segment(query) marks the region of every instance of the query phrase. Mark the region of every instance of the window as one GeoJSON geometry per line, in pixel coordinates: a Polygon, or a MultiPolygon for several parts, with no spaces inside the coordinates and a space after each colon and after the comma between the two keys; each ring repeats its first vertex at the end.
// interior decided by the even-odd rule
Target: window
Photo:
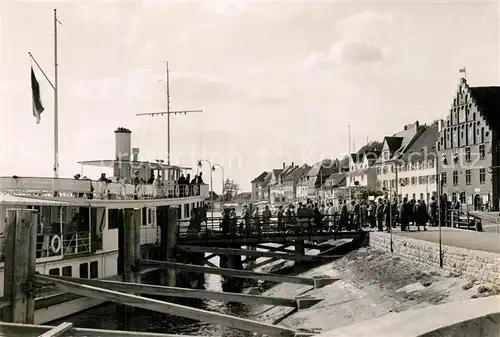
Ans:
{"type": "Polygon", "coordinates": [[[54,268],[49,270],[49,275],[58,276],[60,275],[60,269],[58,268],[54,268]]]}
{"type": "Polygon", "coordinates": [[[88,267],[88,263],[82,263],[81,265],[80,263],[79,270],[80,278],[83,278],[88,279],[89,277],[88,267]]]}
{"type": "Polygon", "coordinates": [[[434,184],[435,182],[435,176],[434,175],[430,175],[429,178],[429,182],[430,184],[434,184]]]}
{"type": "Polygon", "coordinates": [[[458,171],[453,171],[453,175],[452,177],[453,181],[453,185],[456,186],[458,185],[458,171]]]}
{"type": "Polygon", "coordinates": [[[470,147],[466,147],[465,150],[465,160],[466,162],[470,162],[471,160],[471,149],[470,147]]]}
{"type": "Polygon", "coordinates": [[[447,183],[447,176],[446,172],[442,172],[441,175],[441,183],[442,185],[446,185],[447,183]]]}
{"type": "Polygon", "coordinates": [[[381,173],[381,167],[377,167],[377,175],[380,175],[381,173]]]}
{"type": "Polygon", "coordinates": [[[479,153],[480,159],[484,159],[485,157],[486,152],[485,151],[485,145],[483,144],[481,145],[479,145],[479,153]]]}
{"type": "Polygon", "coordinates": [[[429,160],[428,163],[428,167],[429,169],[434,168],[434,160],[429,160]]]}
{"type": "Polygon", "coordinates": [[[416,200],[416,195],[414,192],[412,195],[412,199],[415,200],[416,200]]]}
{"type": "Polygon", "coordinates": [[[144,207],[142,209],[142,226],[146,226],[147,224],[147,209],[148,208],[144,207]]]}
{"type": "Polygon", "coordinates": [[[115,209],[108,209],[108,229],[117,229],[119,226],[119,218],[120,216],[119,211],[121,210],[115,209]]]}
{"type": "Polygon", "coordinates": [[[417,183],[417,177],[411,177],[411,183],[412,185],[416,185],[417,183]]]}
{"type": "Polygon", "coordinates": [[[71,277],[72,277],[72,266],[67,266],[62,268],[62,276],[71,277]]]}
{"type": "Polygon", "coordinates": [[[384,166],[383,169],[383,174],[387,174],[388,173],[388,169],[387,166],[384,166]]]}
{"type": "Polygon", "coordinates": [[[471,184],[471,170],[466,170],[465,172],[465,176],[466,184],[469,185],[471,184]]]}
{"type": "Polygon", "coordinates": [[[94,261],[90,263],[90,277],[91,279],[95,279],[98,278],[98,262],[96,261],[94,261]]]}
{"type": "Polygon", "coordinates": [[[482,168],[479,171],[479,179],[481,184],[485,184],[486,182],[486,169],[482,168]]]}

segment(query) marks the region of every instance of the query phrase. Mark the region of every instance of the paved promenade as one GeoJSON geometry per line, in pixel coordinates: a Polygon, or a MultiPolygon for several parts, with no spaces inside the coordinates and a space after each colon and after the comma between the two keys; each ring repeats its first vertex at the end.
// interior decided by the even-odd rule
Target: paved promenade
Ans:
{"type": "MultiPolygon", "coordinates": [[[[496,253],[500,254],[500,236],[495,233],[488,233],[465,230],[446,227],[442,227],[442,244],[445,245],[474,250],[496,253]]],[[[402,232],[398,229],[394,230],[393,235],[404,236],[425,241],[439,243],[439,232],[437,227],[428,227],[428,231],[417,231],[414,229],[410,232],[402,232]]]]}

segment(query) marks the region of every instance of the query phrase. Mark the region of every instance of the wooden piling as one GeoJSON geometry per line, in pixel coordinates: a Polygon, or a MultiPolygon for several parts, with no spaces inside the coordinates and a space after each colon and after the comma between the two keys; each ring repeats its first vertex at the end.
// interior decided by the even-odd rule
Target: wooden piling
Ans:
{"type": "Polygon", "coordinates": [[[141,283],[141,262],[142,258],[141,247],[141,209],[134,209],[134,246],[133,248],[135,256],[134,259],[134,266],[133,275],[136,283],[141,283]]]}
{"type": "Polygon", "coordinates": [[[7,210],[6,239],[6,245],[4,271],[4,298],[10,301],[11,306],[4,308],[4,321],[8,321],[14,323],[34,323],[34,294],[32,286],[33,282],[32,278],[35,270],[36,262],[36,229],[38,218],[35,210],[26,210],[7,210]]]}
{"type": "MultiPolygon", "coordinates": [[[[165,260],[169,262],[175,262],[175,256],[177,247],[178,229],[177,223],[178,219],[177,210],[178,209],[169,207],[167,215],[166,231],[165,254],[165,260]]],[[[177,282],[177,275],[176,270],[172,269],[168,269],[166,272],[166,285],[169,286],[175,287],[177,282]]]]}

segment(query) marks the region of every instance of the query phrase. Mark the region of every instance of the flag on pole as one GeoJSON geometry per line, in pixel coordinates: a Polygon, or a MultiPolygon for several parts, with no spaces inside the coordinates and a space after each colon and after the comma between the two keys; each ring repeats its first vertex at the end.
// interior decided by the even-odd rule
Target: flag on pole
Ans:
{"type": "Polygon", "coordinates": [[[460,69],[459,68],[459,73],[466,73],[466,68],[464,67],[460,69]]]}
{"type": "Polygon", "coordinates": [[[44,110],[44,108],[42,105],[40,94],[39,84],[37,80],[34,72],[32,66],[31,68],[31,81],[32,95],[33,115],[36,117],[37,125],[40,121],[41,114],[44,110]]]}

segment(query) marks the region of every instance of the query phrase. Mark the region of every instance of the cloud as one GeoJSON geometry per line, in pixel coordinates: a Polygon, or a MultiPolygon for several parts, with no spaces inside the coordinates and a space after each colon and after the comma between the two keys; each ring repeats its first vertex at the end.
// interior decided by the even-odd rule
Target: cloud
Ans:
{"type": "Polygon", "coordinates": [[[341,37],[347,37],[365,41],[376,39],[382,36],[386,35],[386,30],[393,24],[394,20],[391,16],[377,14],[377,13],[369,11],[364,11],[348,17],[337,22],[335,28],[341,37]]]}
{"type": "Polygon", "coordinates": [[[392,17],[380,15],[374,12],[366,11],[351,16],[341,20],[335,26],[339,39],[327,50],[316,50],[311,52],[302,62],[302,68],[308,72],[317,70],[321,70],[350,67],[356,67],[367,65],[379,64],[385,61],[390,55],[391,49],[388,43],[388,35],[385,30],[393,23],[392,17]]]}

